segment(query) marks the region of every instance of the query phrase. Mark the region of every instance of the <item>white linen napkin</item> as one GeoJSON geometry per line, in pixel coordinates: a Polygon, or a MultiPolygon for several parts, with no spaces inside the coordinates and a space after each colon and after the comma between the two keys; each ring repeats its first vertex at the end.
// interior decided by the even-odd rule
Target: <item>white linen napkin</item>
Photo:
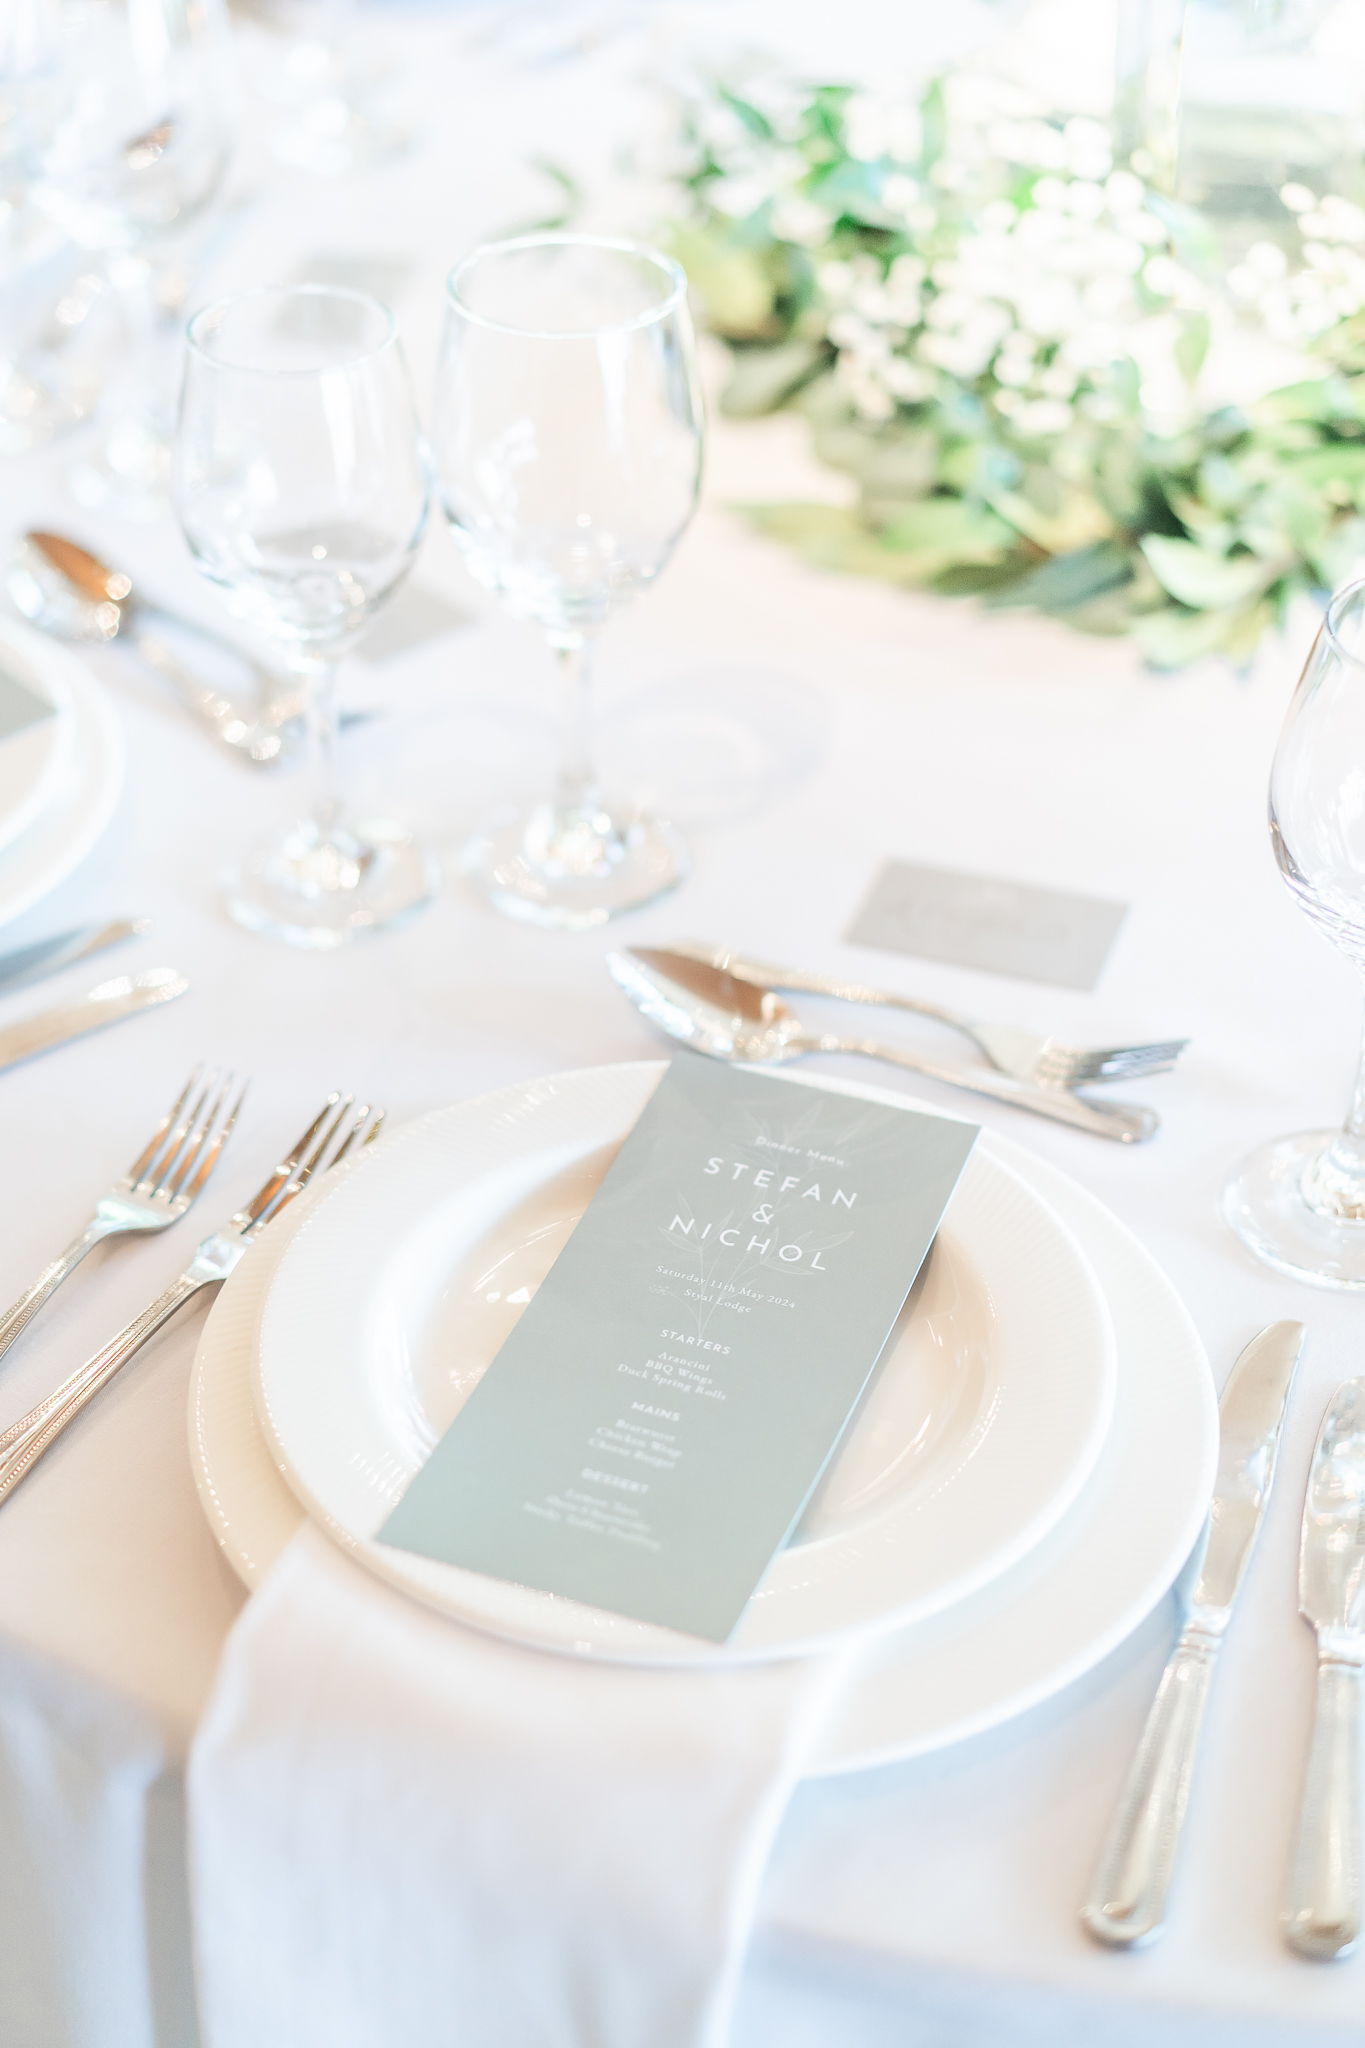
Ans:
{"type": "Polygon", "coordinates": [[[788,1798],[850,1658],[843,1655],[716,1671],[609,1666],[515,1647],[458,1626],[386,1587],[306,1525],[251,1599],[230,1636],[189,1766],[191,1868],[204,2048],[607,2048],[722,2048],[762,1870],[788,1798]]]}

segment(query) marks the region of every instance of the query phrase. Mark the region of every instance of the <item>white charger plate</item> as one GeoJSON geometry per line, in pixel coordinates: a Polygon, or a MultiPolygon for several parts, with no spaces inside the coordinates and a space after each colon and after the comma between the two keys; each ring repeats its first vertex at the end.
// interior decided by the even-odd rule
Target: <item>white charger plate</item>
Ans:
{"type": "Polygon", "coordinates": [[[120,727],[104,693],[77,657],[22,626],[0,618],[0,650],[9,660],[19,655],[50,684],[60,686],[70,702],[71,746],[52,790],[36,816],[13,842],[0,848],[0,927],[20,917],[64,881],[94,847],[110,820],[123,783],[124,746],[120,727]]]}
{"type": "Polygon", "coordinates": [[[962,1598],[1013,1564],[1063,1516],[1095,1464],[1112,1411],[1115,1374],[1112,1332],[1101,1292],[1070,1233],[1009,1168],[984,1154],[969,1160],[921,1277],[894,1330],[871,1386],[795,1536],[775,1559],[728,1642],[721,1646],[383,1544],[375,1536],[492,1360],[562,1248],[665,1069],[653,1062],[563,1074],[434,1113],[395,1133],[299,1230],[271,1285],[256,1352],[256,1406],[282,1472],[311,1514],[370,1569],[454,1618],[523,1643],[574,1654],[675,1664],[809,1654],[843,1638],[920,1618],[962,1598]]]}
{"type": "MultiPolygon", "coordinates": [[[[1178,1294],[1140,1242],[1093,1195],[1010,1139],[984,1130],[977,1144],[1010,1165],[1066,1220],[1096,1272],[1108,1299],[1117,1340],[1118,1384],[1115,1418],[1094,1472],[1069,1514],[1035,1550],[992,1585],[928,1622],[880,1636],[856,1666],[807,1766],[815,1777],[838,1774],[925,1754],[1000,1725],[1078,1680],[1127,1638],[1164,1597],[1188,1555],[1207,1512],[1217,1460],[1218,1422],[1214,1388],[1202,1344],[1178,1294]]],[[[193,1368],[189,1406],[190,1455],[201,1506],[227,1561],[249,1588],[257,1585],[307,1518],[275,1467],[255,1414],[250,1380],[261,1311],[278,1262],[311,1209],[330,1192],[324,1181],[288,1209],[223,1289],[204,1327],[193,1368]]],[[[882,1102],[908,1100],[872,1086],[838,1083],[839,1089],[882,1102]]]]}
{"type": "Polygon", "coordinates": [[[74,707],[64,662],[51,660],[52,645],[27,630],[0,618],[0,668],[39,700],[51,706],[52,714],[0,739],[0,850],[8,846],[30,827],[54,795],[72,753],[74,740],[74,707]]]}

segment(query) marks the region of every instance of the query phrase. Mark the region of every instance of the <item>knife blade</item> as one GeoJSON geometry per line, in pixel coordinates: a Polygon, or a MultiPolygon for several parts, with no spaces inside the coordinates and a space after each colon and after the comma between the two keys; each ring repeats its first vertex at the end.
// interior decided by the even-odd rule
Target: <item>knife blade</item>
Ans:
{"type": "Polygon", "coordinates": [[[151,926],[147,918],[126,919],[88,925],[30,944],[0,957],[0,991],[6,994],[30,984],[126,939],[146,932],[151,926]]]}
{"type": "Polygon", "coordinates": [[[1191,1784],[1200,1731],[1221,1642],[1260,1527],[1273,1479],[1288,1394],[1304,1344],[1304,1325],[1287,1320],[1268,1327],[1247,1345],[1234,1365],[1220,1402],[1220,1452],[1215,1488],[1194,1587],[1186,1604],[1180,1636],[1164,1671],[1127,1780],[1114,1813],[1080,1917],[1084,1928],[1104,1946],[1142,1946],[1160,1935],[1191,1784]]]}
{"type": "Polygon", "coordinates": [[[1315,1449],[1305,1501],[1300,1544],[1300,1612],[1318,1634],[1318,1667],[1316,1712],[1296,1832],[1280,1916],[1281,1931],[1289,1947],[1307,1958],[1326,1959],[1349,1954],[1358,1940],[1361,1920],[1360,1775],[1361,1674],[1365,1659],[1365,1378],[1343,1382],[1326,1411],[1315,1449]]]}
{"type": "Polygon", "coordinates": [[[190,983],[170,967],[147,970],[136,977],[119,977],[97,986],[76,1004],[42,1012],[0,1031],[0,1070],[86,1034],[176,998],[186,991],[190,983]]]}

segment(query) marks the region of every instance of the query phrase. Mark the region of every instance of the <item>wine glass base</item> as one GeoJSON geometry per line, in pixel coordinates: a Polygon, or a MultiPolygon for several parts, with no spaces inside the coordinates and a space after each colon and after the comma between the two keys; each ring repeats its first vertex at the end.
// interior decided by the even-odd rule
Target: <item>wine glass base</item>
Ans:
{"type": "Polygon", "coordinates": [[[591,844],[578,848],[578,856],[557,861],[549,852],[552,815],[545,806],[532,813],[499,815],[465,847],[462,865],[492,906],[506,915],[556,929],[590,929],[666,894],[688,875],[689,863],[684,842],[669,823],[644,816],[609,816],[606,831],[593,834],[591,844]]]}
{"type": "Polygon", "coordinates": [[[384,822],[349,825],[324,835],[312,822],[303,822],[253,849],[224,879],[227,910],[236,922],[265,937],[306,949],[329,950],[375,934],[411,917],[431,900],[438,880],[434,860],[400,827],[384,822]]]}
{"type": "Polygon", "coordinates": [[[1340,1135],[1335,1129],[1296,1134],[1264,1145],[1244,1160],[1225,1187],[1222,1200],[1222,1215],[1244,1244],[1260,1259],[1285,1274],[1324,1288],[1365,1291],[1365,1220],[1332,1215],[1310,1205],[1303,1192],[1304,1177],[1340,1135]]]}

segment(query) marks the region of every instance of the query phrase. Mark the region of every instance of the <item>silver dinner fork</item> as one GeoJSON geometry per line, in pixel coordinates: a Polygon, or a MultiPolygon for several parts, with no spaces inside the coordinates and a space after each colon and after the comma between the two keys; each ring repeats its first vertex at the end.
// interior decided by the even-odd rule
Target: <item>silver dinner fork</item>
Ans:
{"type": "Polygon", "coordinates": [[[1169,1070],[1189,1041],[1185,1039],[1105,1048],[1075,1048],[1024,1028],[989,1024],[927,1001],[834,976],[754,961],[731,950],[693,941],[673,941],[672,950],[703,961],[759,988],[796,990],[865,1004],[898,1008],[937,1020],[969,1037],[997,1069],[1024,1083],[1066,1091],[1098,1083],[1136,1080],[1169,1070]]]}
{"type": "Polygon", "coordinates": [[[267,1224],[302,1190],[314,1173],[338,1164],[355,1143],[370,1144],[384,1121],[384,1112],[365,1104],[351,1117],[356,1098],[333,1093],[284,1161],[278,1165],[252,1199],[218,1231],[203,1239],[186,1271],[123,1330],[50,1395],[0,1434],[0,1502],[7,1498],[71,1421],[143,1346],[195,1294],[226,1279],[267,1224]]]}
{"type": "Polygon", "coordinates": [[[113,1236],[161,1232],[183,1216],[202,1190],[232,1130],[247,1088],[244,1083],[229,1111],[224,1109],[235,1079],[196,1066],[182,1091],[160,1122],[152,1138],[121,1180],[99,1199],[87,1229],[40,1274],[29,1290],[0,1317],[0,1357],[4,1354],[29,1321],[95,1245],[113,1236]]]}

